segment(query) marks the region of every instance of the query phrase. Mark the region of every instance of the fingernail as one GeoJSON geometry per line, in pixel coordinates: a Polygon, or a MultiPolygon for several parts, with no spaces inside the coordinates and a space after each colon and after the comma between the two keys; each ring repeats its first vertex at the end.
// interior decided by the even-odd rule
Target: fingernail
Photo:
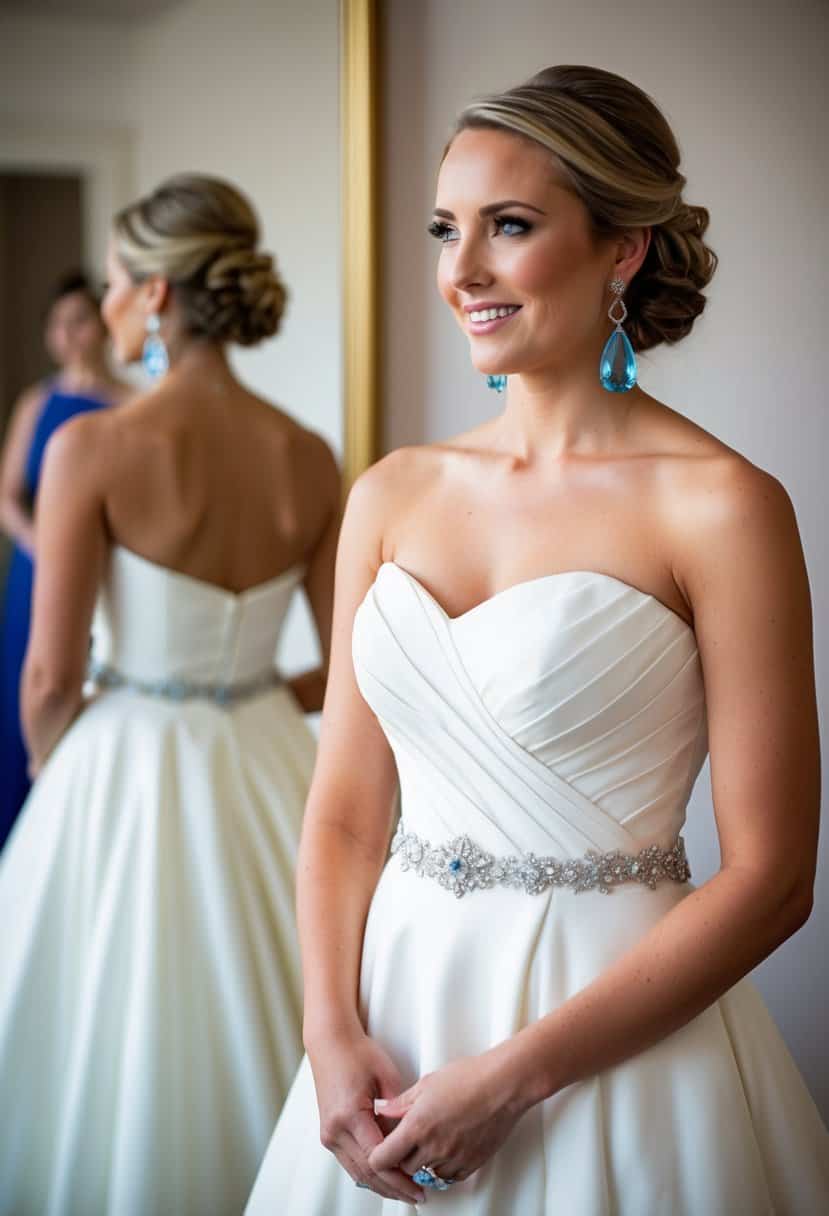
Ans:
{"type": "Polygon", "coordinates": [[[384,1107],[388,1105],[390,1100],[379,1098],[374,1100],[374,1108],[376,1114],[378,1109],[384,1107]]]}

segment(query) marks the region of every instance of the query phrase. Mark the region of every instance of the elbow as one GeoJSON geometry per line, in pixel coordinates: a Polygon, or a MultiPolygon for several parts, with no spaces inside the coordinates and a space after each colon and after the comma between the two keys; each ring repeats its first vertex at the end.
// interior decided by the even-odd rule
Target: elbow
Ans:
{"type": "Polygon", "coordinates": [[[800,882],[791,894],[787,903],[788,919],[791,926],[789,935],[798,931],[808,920],[812,912],[814,899],[813,892],[813,883],[810,879],[800,882]]]}
{"type": "Polygon", "coordinates": [[[809,919],[813,906],[813,880],[811,876],[803,876],[795,879],[781,892],[776,902],[774,922],[776,928],[774,948],[795,934],[809,919]]]}
{"type": "Polygon", "coordinates": [[[74,706],[81,698],[83,683],[83,674],[65,667],[51,668],[35,661],[27,660],[24,666],[22,685],[22,697],[24,717],[28,721],[59,712],[69,706],[74,706]]]}

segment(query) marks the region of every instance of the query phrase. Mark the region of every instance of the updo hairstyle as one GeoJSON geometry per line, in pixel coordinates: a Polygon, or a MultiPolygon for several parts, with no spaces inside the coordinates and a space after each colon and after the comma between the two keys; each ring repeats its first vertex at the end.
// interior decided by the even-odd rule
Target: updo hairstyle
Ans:
{"type": "Polygon", "coordinates": [[[157,274],[170,281],[187,333],[219,342],[231,341],[248,347],[277,332],[286,297],[286,290],[275,271],[271,255],[257,250],[259,226],[255,212],[242,194],[222,179],[196,174],[179,174],[163,182],[155,191],[118,212],[112,224],[117,253],[135,283],[157,274]]]}
{"type": "Polygon", "coordinates": [[[535,141],[551,151],[588,211],[596,238],[610,237],[634,227],[650,227],[653,235],[643,264],[626,289],[625,302],[629,316],[624,325],[634,349],[642,352],[662,342],[675,343],[688,334],[707,301],[702,293],[716,269],[717,257],[703,239],[710,219],[706,208],[687,204],[681,196],[686,180],[679,170],[680,153],[672,131],[658,107],[642,90],[618,75],[593,67],[561,65],[545,69],[520,86],[470,104],[460,113],[451,138],[467,128],[503,128],[535,141]]]}

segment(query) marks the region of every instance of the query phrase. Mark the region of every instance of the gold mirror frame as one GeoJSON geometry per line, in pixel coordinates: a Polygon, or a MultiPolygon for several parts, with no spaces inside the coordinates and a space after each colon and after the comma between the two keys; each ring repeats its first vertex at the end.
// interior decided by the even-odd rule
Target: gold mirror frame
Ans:
{"type": "Polygon", "coordinates": [[[378,458],[380,435],[379,391],[380,387],[379,279],[380,214],[379,199],[379,109],[378,0],[341,0],[340,17],[341,60],[342,235],[343,367],[344,431],[343,472],[346,492],[360,473],[378,458]]]}

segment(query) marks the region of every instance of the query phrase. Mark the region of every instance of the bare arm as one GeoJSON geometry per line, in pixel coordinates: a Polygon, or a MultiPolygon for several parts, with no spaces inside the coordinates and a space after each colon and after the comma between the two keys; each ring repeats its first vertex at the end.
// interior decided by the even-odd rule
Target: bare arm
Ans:
{"type": "Polygon", "coordinates": [[[38,386],[29,390],[21,396],[14,408],[0,462],[0,528],[22,548],[31,553],[34,547],[34,525],[31,513],[25,476],[28,457],[44,398],[43,390],[38,386]]]}
{"type": "Polygon", "coordinates": [[[415,1143],[425,1159],[444,1162],[450,1176],[467,1176],[497,1149],[522,1111],[573,1083],[597,1074],[658,1042],[702,1012],[802,925],[809,913],[816,858],[819,799],[819,751],[813,667],[810,597],[794,514],[784,490],[767,475],[748,469],[694,510],[695,538],[684,563],[683,580],[695,612],[695,625],[705,680],[714,803],[721,850],[721,867],[717,875],[678,904],[637,944],[593,982],[552,1012],[474,1061],[479,1080],[474,1081],[462,1061],[424,1079],[385,1112],[394,1119],[411,1112],[370,1159],[378,1170],[406,1161],[415,1143]],[[488,1121],[477,1114],[488,1102],[469,1098],[478,1084],[506,1115],[488,1121]],[[454,1101],[455,1119],[444,1112],[454,1101]]]}
{"type": "Polygon", "coordinates": [[[396,767],[388,742],[357,688],[351,656],[351,636],[355,613],[374,579],[381,560],[382,476],[375,468],[358,481],[349,497],[338,550],[330,667],[316,768],[305,814],[297,877],[297,903],[305,989],[304,1039],[314,1075],[320,1112],[321,1139],[355,1181],[364,1182],[379,1194],[412,1203],[423,1197],[418,1187],[400,1170],[374,1171],[368,1164],[368,1155],[383,1138],[373,1112],[374,1098],[396,1096],[402,1086],[395,1064],[367,1035],[359,1017],[358,990],[363,934],[370,902],[387,855],[397,786],[396,767]]]}
{"type": "Polygon", "coordinates": [[[380,563],[380,542],[371,488],[358,482],[350,496],[342,531],[336,565],[336,589],[329,678],[314,777],[306,809],[297,878],[299,926],[305,973],[305,1042],[311,1047],[318,1032],[326,1035],[333,1026],[358,1026],[357,987],[364,924],[371,897],[386,857],[396,788],[396,771],[391,751],[374,715],[363,700],[356,683],[351,656],[351,635],[355,613],[373,580],[380,563]]]}
{"type": "Polygon", "coordinates": [[[36,518],[37,565],[34,588],[32,626],[22,679],[22,721],[33,773],[37,771],[82,707],[82,693],[96,593],[101,579],[108,546],[102,491],[99,484],[100,469],[108,467],[97,441],[100,431],[96,418],[78,417],[62,427],[48,443],[39,490],[36,518]]]}
{"type": "Polygon", "coordinates": [[[322,709],[329,666],[333,617],[335,565],[341,518],[341,480],[338,466],[327,445],[322,445],[320,468],[315,478],[315,488],[329,502],[327,519],[309,561],[304,586],[319,640],[323,660],[319,667],[299,674],[289,681],[290,687],[305,712],[317,712],[322,709]]]}

